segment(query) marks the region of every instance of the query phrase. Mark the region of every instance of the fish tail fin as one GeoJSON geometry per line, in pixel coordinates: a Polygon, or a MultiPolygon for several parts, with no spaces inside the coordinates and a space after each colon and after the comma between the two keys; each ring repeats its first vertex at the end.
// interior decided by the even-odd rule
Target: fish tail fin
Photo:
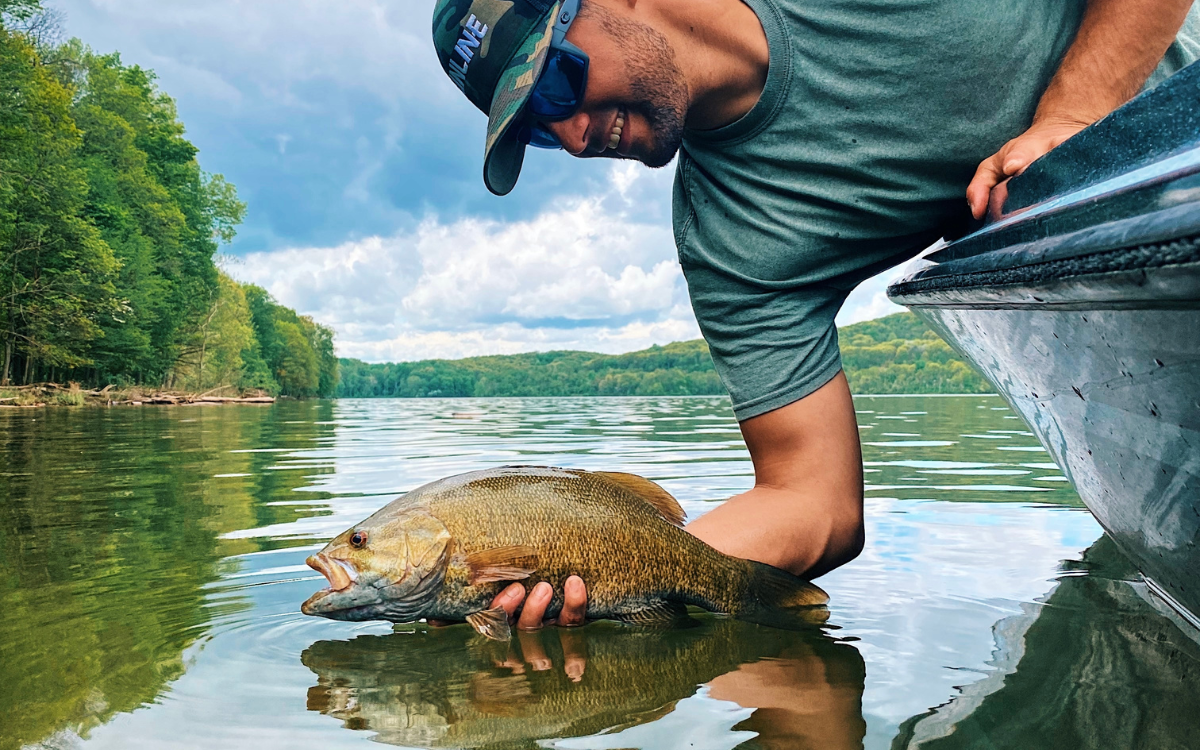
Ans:
{"type": "Polygon", "coordinates": [[[824,606],[830,598],[820,587],[785,571],[763,563],[748,561],[751,569],[750,581],[741,609],[735,615],[738,619],[779,628],[792,630],[824,624],[829,616],[829,610],[824,606]]]}

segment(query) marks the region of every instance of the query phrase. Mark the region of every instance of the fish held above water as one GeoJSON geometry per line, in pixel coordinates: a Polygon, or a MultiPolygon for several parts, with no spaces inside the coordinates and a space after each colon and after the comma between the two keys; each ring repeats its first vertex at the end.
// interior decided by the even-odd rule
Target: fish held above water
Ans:
{"type": "Polygon", "coordinates": [[[325,576],[331,585],[313,595],[301,607],[305,614],[350,621],[377,620],[412,622],[423,618],[469,622],[481,635],[507,641],[511,630],[504,610],[490,607],[493,597],[510,582],[521,581],[529,588],[544,580],[556,588],[545,616],[555,617],[563,606],[562,584],[570,575],[579,575],[588,585],[587,617],[648,625],[667,624],[685,616],[687,604],[757,623],[787,627],[824,622],[826,594],[813,584],[771,566],[722,554],[682,529],[685,514],[673,497],[655,483],[635,475],[543,467],[506,467],[450,477],[413,490],[341,534],[306,562],[325,576]]]}

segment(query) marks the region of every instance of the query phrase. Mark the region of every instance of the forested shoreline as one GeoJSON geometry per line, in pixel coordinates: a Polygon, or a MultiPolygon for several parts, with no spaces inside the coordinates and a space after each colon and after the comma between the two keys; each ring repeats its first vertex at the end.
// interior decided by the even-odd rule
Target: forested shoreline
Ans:
{"type": "Polygon", "coordinates": [[[122,63],[119,53],[97,54],[78,40],[60,41],[56,19],[35,0],[0,0],[0,387],[49,381],[79,383],[86,387],[133,386],[200,392],[223,386],[296,397],[333,396],[338,377],[332,330],[275,302],[261,287],[239,283],[221,271],[217,263],[219,246],[232,240],[246,210],[234,187],[220,175],[204,172],[177,113],[174,100],[158,88],[153,71],[122,63]]]}
{"type": "MultiPolygon", "coordinates": [[[[703,340],[671,343],[619,356],[569,351],[381,364],[369,364],[355,359],[341,359],[338,396],[344,398],[690,395],[726,395],[703,340]]],[[[906,312],[845,327],[839,332],[843,364],[854,394],[947,393],[992,393],[990,385],[914,315],[906,312]]]]}

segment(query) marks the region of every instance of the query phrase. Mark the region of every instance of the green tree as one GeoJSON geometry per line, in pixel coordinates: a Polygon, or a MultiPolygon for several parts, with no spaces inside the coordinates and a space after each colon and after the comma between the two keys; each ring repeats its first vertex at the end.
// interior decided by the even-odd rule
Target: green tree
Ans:
{"type": "Polygon", "coordinates": [[[216,387],[241,384],[244,366],[243,352],[251,350],[256,342],[245,294],[240,284],[221,272],[217,292],[208,312],[183,349],[171,377],[171,386],[199,392],[216,387]]]}
{"type": "Polygon", "coordinates": [[[99,228],[123,266],[118,283],[124,313],[107,323],[105,344],[98,354],[102,376],[122,376],[144,383],[160,383],[172,372],[188,341],[195,338],[218,295],[218,274],[213,258],[219,242],[231,240],[245,210],[232,186],[219,175],[205,175],[197,164],[195,147],[184,138],[173,99],[157,89],[153,73],[136,66],[124,66],[117,54],[99,55],[78,47],[77,67],[85,72],[74,114],[85,133],[83,154],[89,177],[88,216],[99,228]]]}
{"type": "Polygon", "coordinates": [[[242,285],[219,273],[213,258],[220,244],[231,242],[246,209],[224,177],[201,171],[195,146],[187,140],[173,100],[158,88],[153,72],[123,63],[118,54],[97,55],[77,40],[58,44],[55,18],[35,0],[0,0],[0,383],[62,377],[94,383],[166,384],[200,390],[227,384],[295,396],[334,395],[339,377],[332,331],[272,301],[263,289],[242,285]]]}
{"type": "Polygon", "coordinates": [[[243,364],[238,385],[244,389],[258,389],[277,396],[280,392],[280,387],[264,357],[256,334],[247,348],[242,351],[241,356],[243,364]]]}
{"type": "Polygon", "coordinates": [[[42,7],[39,0],[0,0],[0,22],[15,20],[18,21],[24,21],[42,12],[42,7]]]}
{"type": "MultiPolygon", "coordinates": [[[[121,85],[118,73],[86,53],[82,61],[87,71],[87,92],[75,107],[75,117],[86,133],[83,154],[89,180],[87,216],[98,227],[122,265],[117,283],[122,305],[121,313],[105,323],[105,340],[96,351],[103,377],[122,376],[142,383],[160,379],[173,357],[163,350],[163,336],[176,322],[171,308],[172,278],[160,269],[159,259],[178,255],[187,220],[167,190],[150,173],[147,154],[138,147],[135,128],[114,109],[119,94],[135,101],[121,103],[119,109],[129,110],[138,104],[139,93],[121,85]]],[[[209,299],[213,289],[205,289],[201,299],[209,299]]]]}
{"type": "Polygon", "coordinates": [[[275,303],[266,290],[256,285],[246,284],[243,289],[251,315],[251,320],[259,346],[258,353],[270,371],[273,363],[279,360],[284,344],[276,328],[275,303]]]}
{"type": "Polygon", "coordinates": [[[309,317],[296,315],[295,311],[276,303],[263,288],[245,284],[244,289],[262,360],[266,365],[281,394],[294,397],[334,397],[339,377],[339,364],[334,351],[334,335],[331,330],[317,324],[309,317]]]}
{"type": "Polygon", "coordinates": [[[283,346],[280,358],[275,364],[275,374],[284,394],[299,397],[313,396],[317,394],[320,382],[319,362],[309,340],[299,323],[281,319],[276,324],[283,346]]]}
{"type": "Polygon", "coordinates": [[[91,363],[89,344],[102,334],[101,327],[112,310],[113,288],[110,279],[117,268],[111,249],[81,213],[87,192],[86,173],[77,165],[82,136],[70,114],[71,92],[42,64],[33,46],[21,36],[0,26],[0,134],[0,327],[3,343],[0,383],[9,383],[18,367],[21,382],[54,374],[56,368],[77,367],[91,363]]]}
{"type": "Polygon", "coordinates": [[[330,329],[317,323],[311,318],[307,316],[301,316],[309,342],[317,359],[318,367],[318,378],[317,395],[324,397],[333,397],[336,393],[339,374],[339,363],[335,352],[334,337],[334,332],[330,329]]]}

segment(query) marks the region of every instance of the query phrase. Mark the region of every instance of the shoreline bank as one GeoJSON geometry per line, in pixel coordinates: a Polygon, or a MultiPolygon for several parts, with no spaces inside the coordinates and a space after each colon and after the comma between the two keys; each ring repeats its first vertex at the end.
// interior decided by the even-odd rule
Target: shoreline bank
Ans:
{"type": "Polygon", "coordinates": [[[271,404],[276,402],[276,398],[260,390],[240,392],[235,396],[222,396],[218,393],[236,390],[231,385],[210,390],[199,394],[139,387],[118,387],[110,385],[98,390],[84,389],[75,384],[40,383],[23,386],[0,386],[0,408],[38,408],[54,406],[103,406],[186,405],[249,404],[271,404]]]}

